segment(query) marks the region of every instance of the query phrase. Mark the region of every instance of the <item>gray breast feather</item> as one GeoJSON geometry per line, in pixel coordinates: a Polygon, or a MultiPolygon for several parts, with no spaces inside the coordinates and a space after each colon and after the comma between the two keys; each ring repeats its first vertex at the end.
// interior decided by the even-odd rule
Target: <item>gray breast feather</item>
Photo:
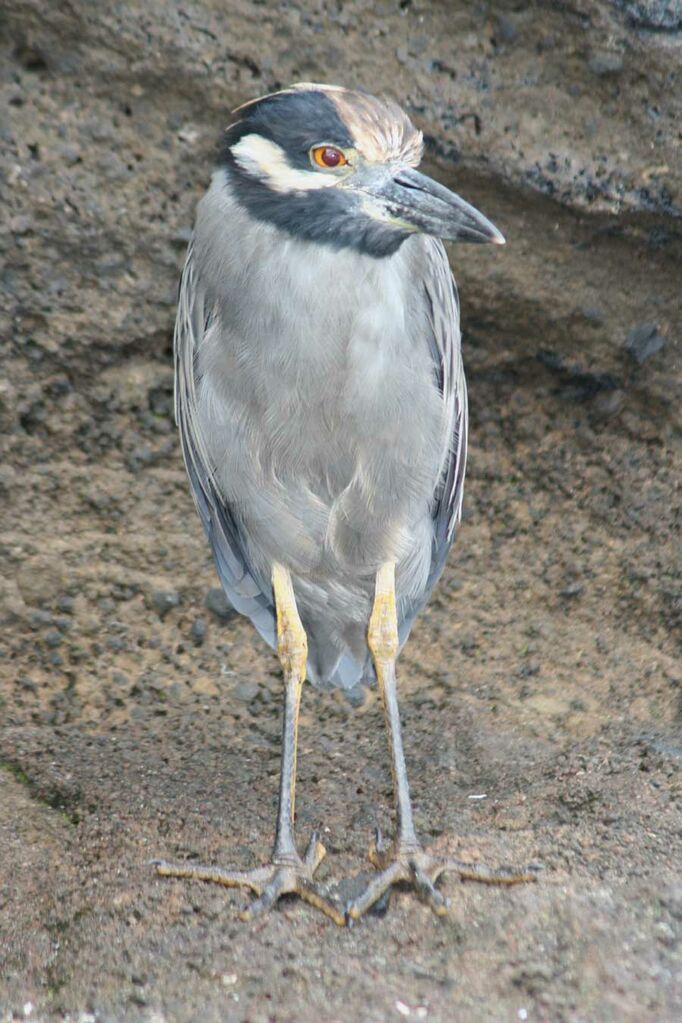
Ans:
{"type": "MultiPolygon", "coordinates": [[[[276,645],[275,615],[270,580],[262,575],[249,560],[246,532],[238,511],[221,493],[201,432],[197,410],[197,352],[219,316],[218,307],[207,305],[204,290],[197,276],[194,249],[191,243],[181,281],[175,333],[176,417],[180,432],[183,455],[197,508],[213,552],[222,586],[235,609],[249,618],[270,647],[276,645]]],[[[430,568],[422,594],[399,601],[399,628],[401,644],[405,642],[415,618],[426,602],[441,572],[461,514],[467,435],[467,401],[459,341],[459,307],[456,289],[442,243],[425,238],[415,253],[414,282],[416,301],[425,309],[434,374],[445,405],[447,426],[441,460],[441,471],[432,504],[433,539],[430,568]]],[[[371,671],[368,659],[363,663],[347,652],[329,683],[350,687],[371,671]]]]}

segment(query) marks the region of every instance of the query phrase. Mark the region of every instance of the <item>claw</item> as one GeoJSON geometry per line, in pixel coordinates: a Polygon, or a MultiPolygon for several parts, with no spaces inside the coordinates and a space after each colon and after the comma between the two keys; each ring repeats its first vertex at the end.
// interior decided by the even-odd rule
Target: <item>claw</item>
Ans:
{"type": "Polygon", "coordinates": [[[388,851],[386,846],[384,845],[383,836],[379,826],[375,826],[374,835],[369,844],[368,851],[368,857],[373,866],[379,870],[383,869],[387,864],[386,860],[388,851]]]}
{"type": "Polygon", "coordinates": [[[305,852],[304,862],[311,870],[313,874],[326,855],[326,848],[320,839],[319,831],[315,830],[312,834],[305,852]]]}

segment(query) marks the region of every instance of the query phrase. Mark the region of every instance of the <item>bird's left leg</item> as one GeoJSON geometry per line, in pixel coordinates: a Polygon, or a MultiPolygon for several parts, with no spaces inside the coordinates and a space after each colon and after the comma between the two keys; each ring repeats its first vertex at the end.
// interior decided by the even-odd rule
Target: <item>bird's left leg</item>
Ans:
{"type": "Polygon", "coordinates": [[[395,593],[395,565],[391,562],[383,564],[377,574],[375,598],[368,631],[368,643],[373,657],[387,725],[396,810],[396,838],[390,849],[383,848],[378,830],[369,850],[369,859],[379,872],[361,895],[350,902],[345,911],[349,921],[357,920],[392,886],[401,882],[410,883],[417,893],[440,916],[447,911],[447,901],[434,885],[444,872],[456,872],[462,879],[505,885],[537,879],[533,868],[491,867],[432,855],[423,850],[417,838],[413,818],[402,740],[397,698],[395,665],[398,652],[398,635],[395,593]]]}
{"type": "Polygon", "coordinates": [[[307,656],[307,638],[298,613],[290,572],[281,565],[275,563],[272,575],[277,621],[278,654],[283,670],[285,686],[280,784],[275,841],[270,864],[247,871],[236,871],[216,866],[195,864],[172,864],[161,861],[155,861],[157,872],[165,876],[193,878],[233,887],[248,887],[258,896],[240,915],[244,921],[271,908],[283,894],[295,894],[320,910],[341,926],[345,924],[345,917],[338,907],[319,890],[312,879],[326,852],[316,832],[312,836],[303,859],[298,855],[293,832],[297,741],[301,690],[305,676],[307,656]]]}

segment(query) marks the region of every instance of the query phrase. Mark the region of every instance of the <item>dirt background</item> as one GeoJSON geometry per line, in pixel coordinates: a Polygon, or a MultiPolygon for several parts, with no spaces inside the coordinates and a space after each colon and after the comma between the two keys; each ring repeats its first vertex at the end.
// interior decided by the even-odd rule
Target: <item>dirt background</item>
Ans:
{"type": "MultiPolygon", "coordinates": [[[[0,104],[2,296],[0,612],[0,1020],[280,1023],[426,1021],[676,1021],[682,1018],[680,559],[682,168],[682,11],[674,0],[473,3],[418,0],[320,0],[316,2],[3,0],[0,104]],[[505,250],[452,249],[461,298],[473,429],[464,522],[446,574],[401,660],[402,714],[418,826],[432,848],[497,862],[539,860],[546,866],[539,884],[502,891],[445,880],[452,913],[441,922],[407,892],[395,895],[388,913],[344,931],[295,901],[250,926],[236,920],[245,894],[156,878],[146,861],[156,855],[255,865],[269,853],[276,801],[280,680],[276,661],[247,624],[226,614],[185,479],[171,413],[171,337],[177,279],[198,198],[210,175],[217,136],[235,103],[301,78],[359,84],[402,100],[428,138],[427,168],[485,210],[509,238],[505,250]]],[[[374,692],[360,707],[307,688],[303,707],[298,824],[300,842],[319,823],[330,850],[321,875],[328,881],[359,873],[373,824],[391,831],[390,782],[382,723],[374,692]]]]}

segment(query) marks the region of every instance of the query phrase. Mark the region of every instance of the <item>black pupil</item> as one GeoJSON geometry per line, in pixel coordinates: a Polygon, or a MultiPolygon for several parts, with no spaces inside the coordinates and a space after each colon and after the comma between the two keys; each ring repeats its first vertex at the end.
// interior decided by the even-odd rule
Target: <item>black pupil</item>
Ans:
{"type": "Polygon", "coordinates": [[[328,166],[336,166],[340,162],[341,154],[336,150],[332,148],[325,148],[322,154],[322,161],[328,166]]]}

